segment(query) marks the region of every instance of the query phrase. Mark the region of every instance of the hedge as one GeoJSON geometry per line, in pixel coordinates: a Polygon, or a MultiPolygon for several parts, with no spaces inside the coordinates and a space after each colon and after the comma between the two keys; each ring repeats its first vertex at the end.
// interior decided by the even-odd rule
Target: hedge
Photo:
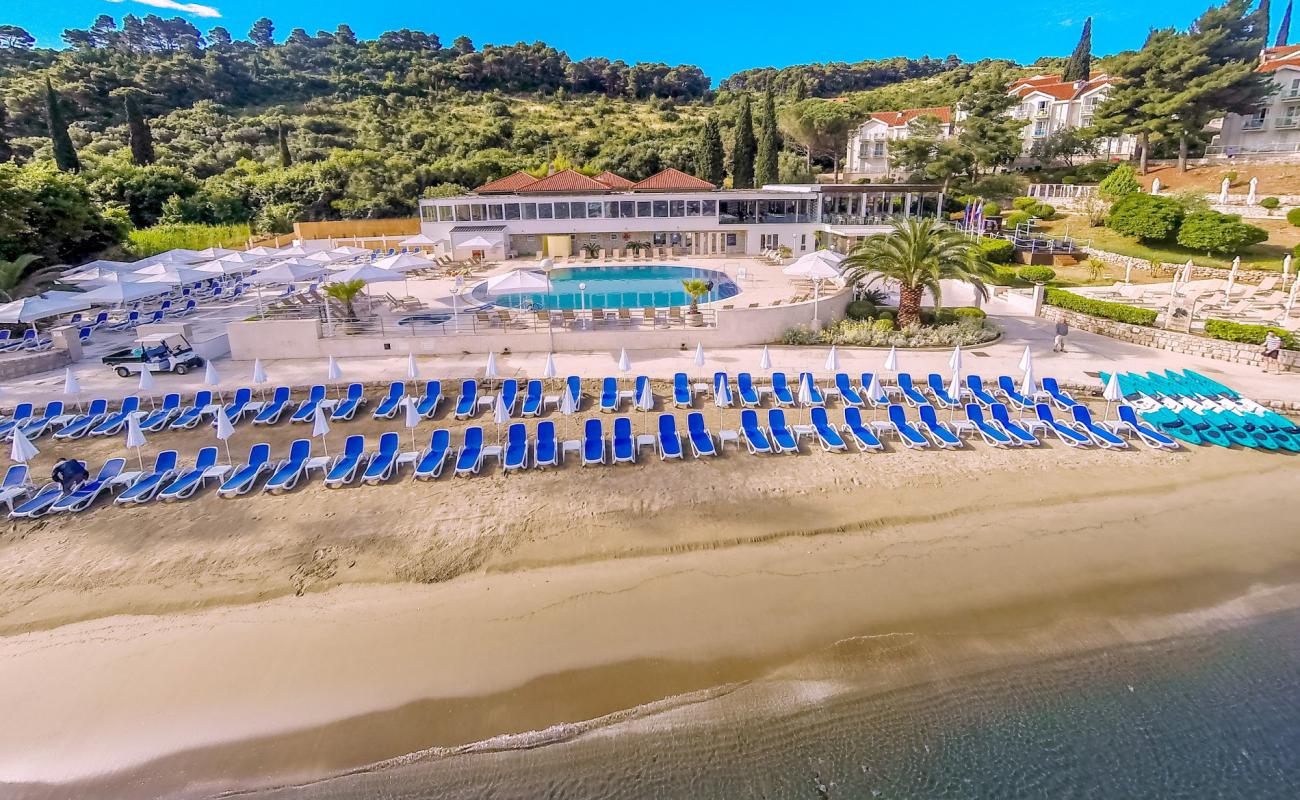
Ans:
{"type": "Polygon", "coordinates": [[[1054,280],[1056,276],[1056,272],[1048,266],[1030,265],[1028,266],[1020,267],[1017,272],[1018,277],[1022,280],[1033,283],[1046,283],[1054,280]]]}
{"type": "Polygon", "coordinates": [[[1270,330],[1275,331],[1282,340],[1284,349],[1300,349],[1293,334],[1280,328],[1266,326],[1246,324],[1216,319],[1207,319],[1205,323],[1205,334],[1211,338],[1238,343],[1262,345],[1266,335],[1270,330]]]}
{"type": "Polygon", "coordinates": [[[1145,326],[1153,326],[1159,313],[1154,310],[1135,307],[1123,304],[1092,299],[1063,290],[1048,288],[1045,293],[1045,303],[1071,311],[1113,320],[1124,323],[1145,326]]]}
{"type": "Polygon", "coordinates": [[[998,238],[984,238],[979,241],[979,248],[990,263],[999,264],[1009,263],[1014,256],[1015,251],[1014,244],[1010,240],[998,238]]]}

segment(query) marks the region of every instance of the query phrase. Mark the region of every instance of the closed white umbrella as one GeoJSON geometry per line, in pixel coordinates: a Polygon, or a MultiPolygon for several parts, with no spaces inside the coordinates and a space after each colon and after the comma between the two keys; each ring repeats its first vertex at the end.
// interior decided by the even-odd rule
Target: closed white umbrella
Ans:
{"type": "Polygon", "coordinates": [[[12,439],[10,457],[15,463],[28,463],[40,453],[36,446],[26,437],[20,426],[12,429],[12,439]]]}
{"type": "Polygon", "coordinates": [[[1117,373],[1112,372],[1109,377],[1104,387],[1102,396],[1107,402],[1107,406],[1105,419],[1109,419],[1112,403],[1122,400],[1123,396],[1119,383],[1117,373]]]}
{"type": "MultiPolygon", "coordinates": [[[[702,369],[706,364],[705,352],[701,342],[699,342],[695,351],[693,362],[695,366],[702,369]]],[[[699,374],[703,375],[703,371],[699,374]]]]}
{"type": "Polygon", "coordinates": [[[650,387],[650,381],[646,380],[642,388],[640,395],[636,398],[636,402],[643,412],[643,434],[648,434],[648,412],[653,408],[654,402],[653,392],[650,387]]]}
{"type": "Polygon", "coordinates": [[[719,414],[719,429],[723,423],[723,408],[727,407],[733,402],[731,389],[729,380],[721,380],[716,382],[714,386],[715,402],[718,408],[719,414]]]}
{"type": "Polygon", "coordinates": [[[413,396],[404,397],[405,415],[404,419],[405,425],[410,432],[413,450],[417,448],[415,434],[415,430],[420,425],[421,417],[418,411],[418,405],[416,400],[413,396]]]}
{"type": "Polygon", "coordinates": [[[128,417],[127,431],[125,443],[127,447],[136,449],[141,471],[143,471],[142,447],[147,443],[143,432],[140,426],[138,415],[133,414],[128,417]]]}
{"type": "Polygon", "coordinates": [[[1018,367],[1022,372],[1030,369],[1032,364],[1032,354],[1029,346],[1027,345],[1024,350],[1021,358],[1019,362],[1018,367]]]}
{"type": "Polygon", "coordinates": [[[871,376],[871,380],[866,388],[866,393],[869,400],[872,401],[874,419],[877,412],[878,404],[887,402],[888,396],[884,390],[880,382],[877,374],[873,372],[871,376]]]}
{"type": "Polygon", "coordinates": [[[618,362],[618,370],[625,375],[631,370],[631,363],[625,348],[621,348],[620,355],[618,362]]]}
{"type": "Polygon", "coordinates": [[[233,466],[229,446],[229,439],[233,436],[234,428],[224,406],[219,406],[216,415],[216,438],[224,443],[227,454],[227,461],[233,466]]]}
{"type": "Polygon", "coordinates": [[[495,351],[489,353],[484,370],[484,377],[487,379],[496,379],[498,375],[495,351]]]}
{"type": "Polygon", "coordinates": [[[548,380],[556,378],[558,374],[553,355],[552,353],[548,353],[543,371],[543,377],[548,380]]]}
{"type": "Polygon", "coordinates": [[[1285,309],[1288,315],[1291,313],[1297,301],[1297,293],[1300,288],[1300,276],[1293,283],[1288,295],[1285,307],[1285,309]]]}
{"type": "Polygon", "coordinates": [[[884,362],[884,370],[891,372],[898,372],[898,355],[896,346],[891,346],[890,350],[884,362]]]}
{"type": "MultiPolygon", "coordinates": [[[[959,368],[953,370],[952,375],[947,390],[947,394],[955,401],[957,405],[961,405],[961,391],[960,372],[959,368]]],[[[955,415],[956,407],[955,406],[950,409],[950,421],[955,415]]]]}
{"type": "Polygon", "coordinates": [[[764,345],[759,363],[759,369],[766,372],[771,370],[772,363],[768,346],[764,345]]]}
{"type": "Polygon", "coordinates": [[[63,392],[65,396],[78,398],[78,409],[82,408],[78,397],[82,391],[77,378],[70,367],[65,369],[65,382],[63,392]]]}
{"type": "Polygon", "coordinates": [[[408,354],[407,373],[408,380],[418,380],[420,376],[420,372],[416,358],[413,352],[408,354]]]}
{"type": "Polygon", "coordinates": [[[954,372],[959,371],[963,365],[963,357],[960,345],[956,345],[948,363],[949,368],[954,372]]]}
{"type": "Polygon", "coordinates": [[[503,393],[498,392],[494,406],[493,413],[493,420],[496,426],[498,445],[501,443],[501,435],[500,426],[509,422],[510,418],[510,411],[505,402],[503,393]]]}
{"type": "Polygon", "coordinates": [[[150,402],[151,408],[155,406],[152,392],[156,384],[151,371],[147,364],[142,366],[140,374],[138,387],[141,392],[147,393],[150,402]]]}
{"type": "Polygon", "coordinates": [[[568,435],[569,425],[567,421],[577,410],[576,404],[576,400],[572,391],[565,387],[562,393],[559,411],[566,418],[566,435],[568,435]]]}
{"type": "Polygon", "coordinates": [[[806,373],[800,378],[797,400],[801,408],[807,409],[812,405],[811,380],[811,373],[806,373]]]}
{"type": "Polygon", "coordinates": [[[1292,255],[1289,254],[1284,257],[1282,271],[1282,287],[1285,289],[1291,271],[1292,261],[1292,255]]]}
{"type": "Polygon", "coordinates": [[[339,383],[343,377],[343,372],[335,356],[331,355],[328,359],[327,368],[327,380],[333,383],[336,389],[336,396],[341,397],[341,393],[339,387],[339,383]]]}
{"type": "Polygon", "coordinates": [[[314,411],[313,418],[313,437],[320,437],[325,456],[328,457],[328,448],[325,436],[330,432],[330,427],[326,418],[324,411],[320,405],[317,405],[314,411]]]}
{"type": "Polygon", "coordinates": [[[1238,276],[1240,265],[1240,257],[1234,257],[1225,288],[1225,295],[1223,303],[1224,306],[1228,305],[1238,276]]]}
{"type": "MultiPolygon", "coordinates": [[[[269,378],[259,358],[255,360],[252,372],[252,383],[256,386],[261,386],[268,382],[269,378]]],[[[261,388],[260,392],[263,399],[265,399],[265,390],[261,388]]]]}
{"type": "Polygon", "coordinates": [[[204,386],[211,389],[219,389],[221,378],[214,364],[210,359],[206,361],[203,383],[204,386]]]}
{"type": "Polygon", "coordinates": [[[832,345],[827,357],[825,364],[825,368],[828,373],[837,373],[840,369],[840,364],[836,345],[832,345]]]}
{"type": "Polygon", "coordinates": [[[1028,400],[1032,402],[1037,391],[1032,362],[1030,363],[1029,368],[1025,370],[1019,393],[1028,400]]]}

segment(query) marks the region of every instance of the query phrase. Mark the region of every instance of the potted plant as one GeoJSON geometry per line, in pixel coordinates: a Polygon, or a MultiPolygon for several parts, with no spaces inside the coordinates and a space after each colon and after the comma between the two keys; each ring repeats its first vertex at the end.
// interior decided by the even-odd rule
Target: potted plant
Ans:
{"type": "Polygon", "coordinates": [[[683,289],[690,298],[690,303],[686,318],[687,324],[694,327],[700,327],[704,325],[703,316],[698,307],[698,299],[706,295],[711,290],[705,281],[697,279],[687,279],[682,281],[683,289]]]}
{"type": "MultiPolygon", "coordinates": [[[[366,283],[360,279],[350,281],[326,284],[323,290],[328,299],[336,300],[344,306],[345,316],[345,323],[358,323],[359,319],[355,307],[355,299],[364,287],[366,283]]],[[[352,324],[351,328],[355,330],[358,326],[352,324]]]]}
{"type": "Polygon", "coordinates": [[[779,260],[784,261],[792,257],[793,253],[792,249],[789,246],[781,245],[777,248],[779,260]]]}
{"type": "Polygon", "coordinates": [[[581,245],[580,248],[586,259],[594,259],[599,257],[601,248],[599,244],[594,242],[586,242],[581,245]]]}

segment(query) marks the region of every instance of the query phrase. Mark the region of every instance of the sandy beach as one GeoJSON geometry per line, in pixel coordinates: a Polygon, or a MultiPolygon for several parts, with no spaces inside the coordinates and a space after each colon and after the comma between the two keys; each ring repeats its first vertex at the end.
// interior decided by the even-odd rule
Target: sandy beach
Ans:
{"type": "MultiPolygon", "coordinates": [[[[926,634],[979,637],[970,657],[1047,652],[1065,645],[1161,635],[1141,621],[1226,603],[1250,594],[1261,608],[1291,607],[1300,558],[1294,527],[1300,496],[1281,490],[1300,476],[1294,457],[1212,449],[1178,453],[1069,451],[1058,445],[1031,452],[967,451],[756,458],[733,450],[717,461],[558,470],[330,491],[316,482],[287,496],[221,501],[209,494],[182,505],[120,509],[9,527],[0,540],[0,699],[10,723],[0,733],[0,778],[17,797],[209,796],[224,791],[300,783],[433,748],[450,748],[596,719],[761,679],[808,654],[854,638],[926,634]]],[[[159,443],[189,451],[209,436],[205,431],[158,436],[159,443]]],[[[281,425],[270,434],[282,449],[302,428],[281,425]]],[[[117,442],[81,445],[93,462],[117,442]]],[[[371,433],[391,424],[365,421],[346,431],[371,433]]]]}

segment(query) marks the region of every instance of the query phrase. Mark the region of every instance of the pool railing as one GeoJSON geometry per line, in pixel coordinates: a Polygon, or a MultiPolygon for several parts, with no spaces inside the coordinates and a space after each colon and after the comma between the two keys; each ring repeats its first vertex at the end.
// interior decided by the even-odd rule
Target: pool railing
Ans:
{"type": "Polygon", "coordinates": [[[684,305],[665,308],[649,308],[653,318],[646,318],[646,308],[620,309],[615,308],[559,311],[522,310],[488,306],[461,311],[444,322],[409,321],[411,317],[420,317],[419,313],[390,317],[379,315],[356,321],[325,319],[323,315],[311,313],[295,314],[299,318],[311,316],[320,320],[322,337],[329,338],[341,336],[426,337],[469,335],[509,332],[569,332],[625,330],[662,330],[717,327],[717,315],[714,309],[700,309],[703,326],[688,326],[688,306],[684,305]]]}

